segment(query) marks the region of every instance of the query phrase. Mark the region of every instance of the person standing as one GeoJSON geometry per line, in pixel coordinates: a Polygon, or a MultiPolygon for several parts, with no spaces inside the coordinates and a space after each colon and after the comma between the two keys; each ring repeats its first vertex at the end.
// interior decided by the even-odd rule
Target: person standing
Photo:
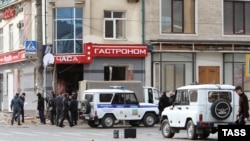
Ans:
{"type": "Polygon", "coordinates": [[[169,100],[171,102],[169,102],[171,106],[174,102],[174,96],[175,96],[173,91],[170,91],[169,94],[169,100]]]}
{"type": "Polygon", "coordinates": [[[78,115],[78,104],[76,95],[71,94],[73,95],[69,96],[71,97],[70,108],[71,117],[71,121],[73,125],[77,125],[78,115]]]}
{"type": "Polygon", "coordinates": [[[23,106],[21,107],[21,111],[22,123],[24,123],[24,110],[25,96],[26,94],[23,92],[20,97],[20,98],[23,102],[23,106]]]}
{"type": "Polygon", "coordinates": [[[63,116],[63,95],[61,92],[60,94],[56,96],[55,100],[56,110],[56,125],[59,126],[60,124],[60,120],[63,116]]]}
{"type": "MultiPolygon", "coordinates": [[[[165,91],[163,92],[162,93],[162,94],[159,100],[158,106],[159,112],[159,118],[161,121],[161,115],[165,107],[170,106],[169,98],[167,96],[165,91]]],[[[160,129],[161,131],[161,126],[160,129]]]]}
{"type": "Polygon", "coordinates": [[[56,117],[55,119],[56,115],[56,108],[55,99],[56,97],[53,91],[51,92],[52,96],[53,97],[48,100],[48,108],[50,115],[50,120],[52,126],[53,124],[54,126],[55,122],[56,117]]]}
{"type": "Polygon", "coordinates": [[[59,125],[60,127],[64,127],[63,123],[66,118],[69,124],[71,128],[73,125],[71,121],[71,119],[69,113],[69,98],[68,93],[66,93],[64,94],[63,103],[63,116],[61,120],[59,125]]]}
{"type": "Polygon", "coordinates": [[[42,124],[46,124],[44,113],[45,107],[44,103],[44,99],[41,94],[42,93],[38,93],[37,96],[38,96],[38,100],[37,109],[39,113],[40,123],[42,124]]]}
{"type": "Polygon", "coordinates": [[[245,125],[247,122],[249,118],[249,109],[248,98],[244,92],[243,91],[242,87],[240,86],[236,86],[235,89],[236,92],[239,96],[239,108],[237,116],[237,124],[241,125],[245,125]]]}
{"type": "Polygon", "coordinates": [[[11,103],[10,107],[13,112],[11,121],[11,125],[13,125],[15,117],[17,117],[18,125],[21,125],[20,120],[21,107],[23,107],[23,101],[20,99],[19,94],[20,93],[16,93],[16,94],[12,100],[11,103]]]}

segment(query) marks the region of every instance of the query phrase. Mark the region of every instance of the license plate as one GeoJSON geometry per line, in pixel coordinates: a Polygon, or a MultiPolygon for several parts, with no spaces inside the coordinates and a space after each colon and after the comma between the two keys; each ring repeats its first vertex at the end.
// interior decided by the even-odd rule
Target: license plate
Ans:
{"type": "Polygon", "coordinates": [[[228,123],[216,123],[215,122],[214,127],[218,127],[218,125],[228,125],[228,123]]]}
{"type": "Polygon", "coordinates": [[[85,119],[91,119],[89,117],[85,117],[85,119]]]}

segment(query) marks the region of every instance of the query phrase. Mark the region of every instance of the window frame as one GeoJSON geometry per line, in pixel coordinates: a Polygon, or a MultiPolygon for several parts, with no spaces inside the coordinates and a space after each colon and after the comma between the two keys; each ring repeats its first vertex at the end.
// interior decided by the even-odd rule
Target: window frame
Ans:
{"type": "Polygon", "coordinates": [[[3,28],[0,28],[0,52],[3,52],[3,43],[4,39],[3,32],[3,28]]]}
{"type": "Polygon", "coordinates": [[[193,0],[189,1],[193,7],[188,7],[193,9],[191,11],[192,13],[191,15],[187,15],[186,9],[189,9],[185,6],[187,1],[188,0],[170,0],[166,1],[167,0],[161,0],[160,3],[160,33],[163,34],[195,34],[196,29],[195,28],[195,21],[196,15],[195,17],[196,5],[196,0],[193,0]],[[179,10],[172,7],[177,7],[173,4],[177,2],[181,2],[181,8],[181,12],[179,14],[181,13],[181,23],[180,25],[182,26],[178,26],[175,21],[176,21],[175,18],[178,17],[178,12],[175,12],[176,10],[179,11],[179,10]],[[164,13],[164,11],[167,12],[172,12],[170,13],[169,13],[170,19],[165,13],[165,21],[163,21],[164,13]],[[170,3],[169,5],[171,5],[169,11],[166,11],[169,7],[164,7],[164,5],[168,5],[166,2],[170,3]],[[165,24],[169,22],[170,22],[170,26],[165,25],[166,27],[164,28],[164,22],[166,22],[165,24]],[[177,31],[173,31],[178,28],[182,28],[181,29],[177,31]],[[192,23],[189,25],[188,27],[188,23],[192,23]],[[165,1],[165,4],[164,3],[163,1],[165,1]],[[171,31],[168,31],[169,30],[171,31]]]}
{"type": "MultiPolygon", "coordinates": [[[[54,43],[55,48],[54,51],[57,54],[82,54],[84,50],[82,49],[83,43],[83,17],[81,17],[80,18],[77,14],[76,16],[77,10],[81,9],[82,13],[82,16],[83,16],[83,13],[84,9],[80,7],[58,7],[54,9],[54,43]],[[58,21],[67,21],[72,23],[73,28],[71,32],[73,34],[73,38],[60,38],[59,40],[57,33],[58,33],[57,31],[58,21]],[[74,49],[73,47],[73,52],[57,52],[59,51],[58,47],[59,49],[58,43],[60,42],[72,42],[74,49]],[[59,9],[69,9],[73,11],[73,13],[72,17],[68,18],[62,18],[58,16],[60,18],[56,18],[57,16],[57,10],[59,9]],[[82,26],[81,29],[82,33],[81,38],[77,38],[76,34],[77,32],[76,28],[77,22],[77,21],[81,21],[82,22],[82,26]],[[80,48],[80,52],[77,52],[77,42],[81,41],[79,42],[81,42],[80,48]]],[[[65,46],[62,47],[65,48],[65,46]]]]}
{"type": "Polygon", "coordinates": [[[224,0],[223,3],[223,9],[224,13],[223,15],[224,21],[223,25],[224,33],[222,34],[227,35],[250,35],[250,25],[248,26],[247,26],[250,21],[249,19],[248,23],[246,19],[249,17],[246,17],[247,10],[250,10],[250,8],[246,9],[246,6],[247,4],[250,5],[250,3],[249,1],[245,1],[241,0],[240,1],[224,0]],[[242,18],[242,30],[240,27],[239,31],[237,28],[236,30],[236,25],[240,25],[239,23],[239,19],[236,20],[237,17],[236,12],[240,12],[237,10],[236,11],[236,6],[240,4],[242,4],[243,7],[239,9],[242,9],[242,14],[241,12],[242,18]],[[227,8],[226,3],[231,5],[229,5],[233,9],[225,9],[227,8]],[[227,19],[228,19],[231,21],[230,25],[227,19]],[[226,13],[230,13],[232,15],[227,15],[226,13]],[[225,29],[228,28],[229,30],[225,29]],[[229,17],[226,17],[227,16],[229,17]],[[247,31],[249,32],[246,32],[247,31]]]}
{"type": "Polygon", "coordinates": [[[106,40],[126,40],[127,36],[127,24],[126,11],[118,11],[108,10],[104,10],[104,18],[103,27],[104,31],[103,34],[103,38],[106,40]],[[112,21],[113,25],[113,36],[111,37],[106,37],[106,21],[112,21]],[[118,38],[117,35],[117,27],[116,23],[117,21],[121,21],[124,22],[124,27],[120,27],[123,28],[125,29],[123,30],[122,28],[123,33],[124,31],[123,35],[124,34],[122,38],[118,38]],[[118,18],[116,17],[115,19],[114,14],[116,12],[120,12],[124,14],[124,18],[118,18]],[[105,17],[106,13],[105,15],[105,12],[111,12],[110,15],[111,13],[111,17],[105,17]]]}

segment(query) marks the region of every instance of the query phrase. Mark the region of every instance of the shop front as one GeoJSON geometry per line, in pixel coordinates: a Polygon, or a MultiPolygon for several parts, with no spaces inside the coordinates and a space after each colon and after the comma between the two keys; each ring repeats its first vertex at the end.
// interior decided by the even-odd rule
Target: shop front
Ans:
{"type": "Polygon", "coordinates": [[[136,80],[144,82],[145,78],[145,58],[148,54],[148,50],[147,45],[139,44],[98,44],[86,43],[83,48],[84,52],[83,54],[75,55],[70,54],[66,55],[55,55],[55,76],[56,80],[55,85],[57,93],[63,92],[67,92],[78,91],[78,82],[82,80],[97,80],[104,81],[127,80],[136,80]]]}

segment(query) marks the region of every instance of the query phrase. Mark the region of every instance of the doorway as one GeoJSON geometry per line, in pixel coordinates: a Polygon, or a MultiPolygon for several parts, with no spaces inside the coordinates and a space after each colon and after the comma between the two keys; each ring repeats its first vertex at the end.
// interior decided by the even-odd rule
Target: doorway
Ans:
{"type": "Polygon", "coordinates": [[[220,84],[220,67],[218,66],[199,66],[199,84],[220,84]]]}
{"type": "Polygon", "coordinates": [[[57,79],[57,87],[56,89],[57,93],[66,92],[70,93],[79,89],[78,82],[82,80],[83,80],[83,65],[81,64],[59,64],[61,65],[57,65],[57,71],[56,69],[57,79]]]}

